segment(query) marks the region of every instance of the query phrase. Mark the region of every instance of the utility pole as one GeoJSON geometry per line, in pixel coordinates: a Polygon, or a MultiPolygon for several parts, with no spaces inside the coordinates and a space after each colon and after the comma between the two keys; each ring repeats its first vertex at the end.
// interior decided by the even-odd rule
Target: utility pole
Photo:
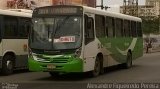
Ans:
{"type": "Polygon", "coordinates": [[[104,7],[103,4],[103,0],[101,0],[101,5],[95,6],[97,7],[101,7],[102,11],[104,7]]]}
{"type": "Polygon", "coordinates": [[[123,14],[128,14],[126,13],[127,11],[127,1],[125,0],[123,2],[123,14]]]}
{"type": "Polygon", "coordinates": [[[101,7],[102,11],[104,7],[103,3],[103,0],[101,0],[101,7]]]}

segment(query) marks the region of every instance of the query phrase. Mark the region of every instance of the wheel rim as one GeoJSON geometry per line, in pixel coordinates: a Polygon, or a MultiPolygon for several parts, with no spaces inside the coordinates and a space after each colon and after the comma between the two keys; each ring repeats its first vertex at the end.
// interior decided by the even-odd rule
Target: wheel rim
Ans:
{"type": "Polygon", "coordinates": [[[132,56],[130,55],[128,55],[127,66],[130,67],[132,66],[132,56]]]}
{"type": "Polygon", "coordinates": [[[12,61],[11,60],[7,60],[6,64],[7,68],[7,69],[11,70],[13,68],[12,61]]]}
{"type": "Polygon", "coordinates": [[[99,75],[100,71],[100,64],[98,60],[97,59],[95,63],[94,74],[95,76],[99,75]]]}

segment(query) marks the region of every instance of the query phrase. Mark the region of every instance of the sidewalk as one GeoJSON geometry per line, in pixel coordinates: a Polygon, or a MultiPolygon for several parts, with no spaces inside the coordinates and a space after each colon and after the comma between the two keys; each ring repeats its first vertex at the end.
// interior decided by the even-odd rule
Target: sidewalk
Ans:
{"type": "Polygon", "coordinates": [[[156,48],[158,49],[152,49],[151,53],[160,52],[160,48],[156,48]]]}
{"type": "MultiPolygon", "coordinates": [[[[160,48],[155,49],[155,48],[151,50],[151,52],[148,53],[152,53],[160,52],[160,48]]],[[[144,53],[149,54],[145,52],[147,51],[146,50],[144,50],[144,53]]]]}

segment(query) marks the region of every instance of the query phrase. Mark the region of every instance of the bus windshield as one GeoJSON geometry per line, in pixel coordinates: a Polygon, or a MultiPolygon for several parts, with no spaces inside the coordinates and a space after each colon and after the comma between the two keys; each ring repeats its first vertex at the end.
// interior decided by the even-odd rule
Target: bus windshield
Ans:
{"type": "Polygon", "coordinates": [[[58,50],[71,49],[75,49],[80,47],[81,46],[82,36],[82,17],[80,16],[54,16],[56,17],[48,18],[33,18],[32,23],[33,21],[33,30],[31,31],[30,40],[30,48],[36,49],[51,50],[58,50]]]}

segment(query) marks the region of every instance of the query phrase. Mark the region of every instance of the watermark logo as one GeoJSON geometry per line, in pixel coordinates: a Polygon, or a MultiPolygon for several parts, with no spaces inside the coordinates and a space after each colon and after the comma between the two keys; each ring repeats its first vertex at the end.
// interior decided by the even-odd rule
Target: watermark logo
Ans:
{"type": "Polygon", "coordinates": [[[160,89],[160,84],[156,83],[88,83],[87,86],[88,89],[160,89]]]}
{"type": "Polygon", "coordinates": [[[19,85],[14,83],[1,83],[1,89],[18,89],[19,85]]]}

